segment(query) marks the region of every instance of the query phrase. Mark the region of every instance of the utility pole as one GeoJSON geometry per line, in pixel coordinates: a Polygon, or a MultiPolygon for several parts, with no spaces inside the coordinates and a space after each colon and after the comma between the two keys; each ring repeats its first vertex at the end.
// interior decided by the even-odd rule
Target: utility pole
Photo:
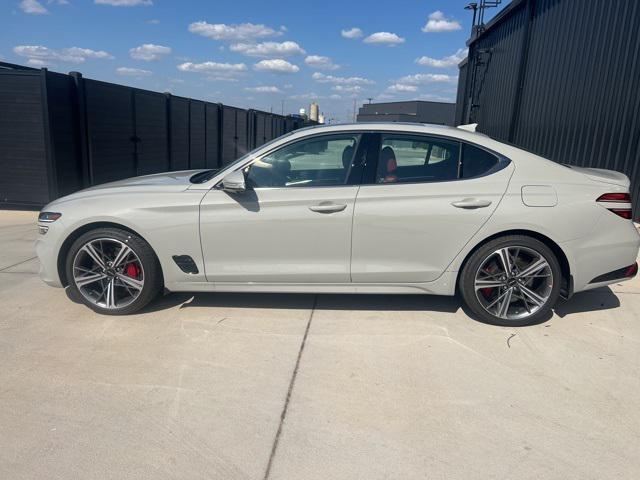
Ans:
{"type": "Polygon", "coordinates": [[[353,123],[357,122],[356,121],[356,103],[357,99],[355,97],[353,100],[353,123]]]}
{"type": "Polygon", "coordinates": [[[285,101],[283,98],[281,101],[281,113],[284,117],[284,105],[285,101]]]}

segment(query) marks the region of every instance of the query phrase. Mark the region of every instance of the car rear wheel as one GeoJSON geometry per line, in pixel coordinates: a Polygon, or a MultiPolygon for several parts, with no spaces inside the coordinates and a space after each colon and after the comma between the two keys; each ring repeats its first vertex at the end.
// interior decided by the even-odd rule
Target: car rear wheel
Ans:
{"type": "Polygon", "coordinates": [[[460,288],[462,296],[466,304],[479,320],[496,325],[509,326],[523,326],[538,323],[547,319],[559,295],[561,275],[560,265],[554,253],[541,241],[527,236],[516,235],[497,238],[480,247],[469,259],[465,265],[461,275],[460,288]]]}
{"type": "Polygon", "coordinates": [[[112,315],[130,314],[144,307],[157,295],[162,286],[162,277],[160,265],[151,247],[140,237],[130,232],[115,228],[102,228],[87,232],[78,238],[70,248],[66,261],[66,274],[73,296],[97,312],[112,315]]]}

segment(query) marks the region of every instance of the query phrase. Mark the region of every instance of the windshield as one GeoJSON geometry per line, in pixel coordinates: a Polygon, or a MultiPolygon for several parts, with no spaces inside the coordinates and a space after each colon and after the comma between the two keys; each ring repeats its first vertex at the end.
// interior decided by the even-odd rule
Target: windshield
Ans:
{"type": "Polygon", "coordinates": [[[288,136],[292,135],[295,131],[293,131],[271,140],[249,152],[227,165],[219,169],[213,169],[195,174],[190,178],[190,182],[194,184],[201,184],[207,182],[217,175],[226,171],[231,170],[239,164],[254,155],[255,152],[264,148],[288,136]]]}

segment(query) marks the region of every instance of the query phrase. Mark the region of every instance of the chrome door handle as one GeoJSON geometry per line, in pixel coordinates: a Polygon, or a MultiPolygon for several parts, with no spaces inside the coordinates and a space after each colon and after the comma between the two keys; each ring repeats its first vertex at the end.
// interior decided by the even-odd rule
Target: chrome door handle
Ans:
{"type": "Polygon", "coordinates": [[[451,203],[451,205],[457,208],[472,209],[488,207],[492,202],[488,200],[484,200],[475,198],[465,198],[465,199],[451,203]]]}
{"type": "Polygon", "coordinates": [[[323,203],[317,205],[309,206],[309,210],[319,213],[334,213],[342,211],[346,209],[347,205],[345,204],[323,203]]]}

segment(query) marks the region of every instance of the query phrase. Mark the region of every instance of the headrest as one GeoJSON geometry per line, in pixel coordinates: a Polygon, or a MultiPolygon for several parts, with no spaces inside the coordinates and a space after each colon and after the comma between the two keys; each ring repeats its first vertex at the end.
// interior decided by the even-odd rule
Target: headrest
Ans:
{"type": "Polygon", "coordinates": [[[352,160],[354,151],[354,147],[350,145],[349,145],[344,148],[342,155],[342,162],[344,169],[348,169],[350,167],[352,160]]]}
{"type": "Polygon", "coordinates": [[[397,167],[396,157],[394,151],[390,146],[386,146],[381,150],[380,160],[381,164],[385,166],[387,173],[394,171],[397,167]]]}

